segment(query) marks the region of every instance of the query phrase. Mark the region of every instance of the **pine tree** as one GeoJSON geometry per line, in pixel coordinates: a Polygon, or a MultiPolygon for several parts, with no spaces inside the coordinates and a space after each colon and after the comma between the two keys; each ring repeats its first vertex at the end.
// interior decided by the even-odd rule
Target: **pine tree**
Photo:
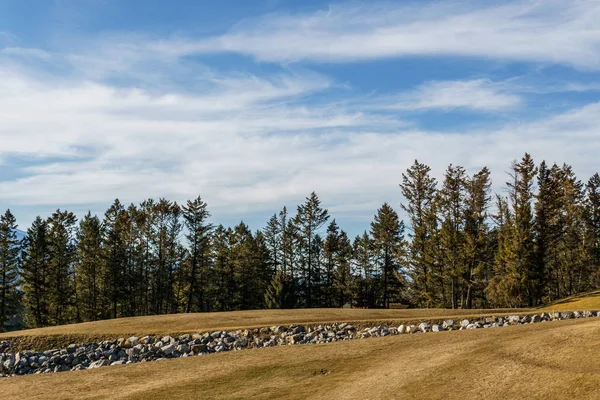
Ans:
{"type": "Polygon", "coordinates": [[[320,279],[318,272],[318,260],[320,256],[315,250],[319,248],[318,243],[320,242],[316,238],[321,227],[326,223],[329,218],[328,210],[321,208],[321,203],[315,192],[312,192],[303,205],[298,206],[298,211],[293,223],[297,228],[298,232],[297,236],[299,254],[302,276],[302,285],[304,289],[305,305],[309,308],[313,307],[315,300],[314,293],[316,285],[320,279]]]}
{"type": "Polygon", "coordinates": [[[400,282],[397,277],[400,267],[398,260],[401,258],[403,251],[404,229],[404,224],[399,219],[398,215],[389,204],[384,203],[375,216],[371,226],[371,234],[373,238],[373,243],[382,282],[381,299],[380,307],[389,308],[391,300],[399,300],[400,282]]]}
{"type": "Polygon", "coordinates": [[[17,239],[16,228],[17,230],[16,219],[8,209],[0,218],[0,332],[4,329],[7,322],[11,316],[15,315],[19,305],[20,295],[17,286],[19,283],[18,271],[19,267],[20,245],[20,241],[17,239]]]}
{"type": "Polygon", "coordinates": [[[359,307],[375,307],[377,302],[377,286],[374,277],[374,243],[366,231],[361,235],[356,237],[353,243],[353,263],[354,275],[358,276],[355,288],[355,296],[356,302],[359,307]]]}
{"type": "Polygon", "coordinates": [[[408,214],[411,222],[411,240],[409,248],[410,272],[412,280],[412,288],[415,298],[415,303],[422,306],[431,306],[434,302],[434,298],[432,277],[433,269],[431,253],[434,222],[435,220],[434,203],[436,195],[436,180],[430,176],[430,167],[416,161],[402,176],[401,190],[406,202],[401,205],[402,209],[408,214]]]}
{"type": "Polygon", "coordinates": [[[254,233],[252,250],[253,256],[253,263],[255,264],[256,282],[256,293],[253,297],[257,304],[252,304],[251,308],[262,308],[263,300],[265,299],[266,291],[277,272],[276,266],[274,264],[267,245],[267,241],[262,231],[259,230],[254,233]]]}
{"type": "Polygon", "coordinates": [[[521,272],[518,269],[517,243],[515,241],[516,237],[516,230],[514,224],[514,217],[510,210],[507,199],[497,195],[497,214],[493,216],[496,224],[497,249],[494,259],[494,275],[486,287],[485,292],[488,300],[495,306],[516,308],[521,306],[525,300],[523,296],[521,272]]]}
{"type": "Polygon", "coordinates": [[[492,250],[490,243],[489,228],[487,224],[491,189],[490,172],[486,166],[467,181],[467,206],[465,216],[465,233],[463,249],[463,255],[466,266],[462,279],[465,284],[461,298],[462,308],[472,308],[475,296],[479,295],[480,302],[478,304],[479,309],[485,306],[483,291],[491,277],[491,273],[493,261],[492,250]]]}
{"type": "Polygon", "coordinates": [[[334,218],[327,228],[327,233],[324,244],[324,252],[323,256],[324,260],[324,279],[322,292],[323,298],[320,303],[327,307],[332,307],[334,300],[334,278],[340,253],[340,237],[339,228],[334,218]]]}
{"type": "Polygon", "coordinates": [[[290,288],[291,284],[290,277],[280,269],[271,281],[265,293],[265,304],[267,309],[282,309],[291,308],[294,302],[292,298],[290,288]]]}
{"type": "Polygon", "coordinates": [[[175,280],[178,274],[178,270],[181,266],[184,255],[181,247],[178,242],[178,238],[182,230],[182,224],[180,220],[181,214],[181,209],[176,202],[171,202],[165,199],[160,199],[154,206],[154,215],[152,236],[153,258],[156,262],[152,272],[152,312],[159,314],[175,312],[178,307],[178,303],[175,291],[175,280]]]}
{"type": "Polygon", "coordinates": [[[103,267],[101,272],[102,282],[101,287],[103,318],[116,318],[122,316],[122,308],[124,305],[125,290],[124,285],[127,279],[127,256],[128,250],[126,236],[129,219],[127,212],[120,201],[117,198],[106,212],[104,218],[104,244],[103,267]]]}
{"type": "Polygon", "coordinates": [[[589,267],[584,256],[585,252],[584,241],[584,226],[582,222],[584,213],[584,203],[583,185],[576,177],[570,166],[565,164],[561,170],[561,175],[562,212],[563,216],[562,221],[562,233],[558,248],[560,252],[560,267],[563,277],[563,290],[568,296],[590,289],[590,284],[588,279],[590,272],[589,267]]]}
{"type": "Polygon", "coordinates": [[[585,243],[587,258],[589,261],[593,279],[596,287],[600,286],[599,277],[600,279],[600,175],[596,172],[588,181],[585,188],[585,207],[583,216],[585,225],[585,243]]]}
{"type": "Polygon", "coordinates": [[[208,308],[208,297],[206,291],[209,279],[209,269],[210,233],[212,229],[212,225],[206,222],[210,215],[207,209],[207,205],[199,196],[193,201],[188,201],[186,206],[183,207],[183,215],[185,226],[188,232],[186,236],[189,248],[188,265],[189,273],[187,276],[187,287],[186,312],[199,311],[206,311],[208,308]]]}
{"type": "Polygon", "coordinates": [[[76,276],[76,292],[78,313],[83,321],[94,321],[101,318],[102,314],[100,310],[101,303],[100,298],[101,278],[103,261],[102,224],[100,220],[97,216],[92,216],[89,212],[80,223],[77,233],[77,253],[76,276]]]}
{"type": "Polygon", "coordinates": [[[212,256],[214,268],[214,302],[216,311],[228,311],[233,309],[233,300],[236,290],[236,285],[234,273],[234,266],[230,259],[231,257],[230,242],[233,235],[231,228],[226,228],[220,223],[216,228],[212,237],[212,241],[211,248],[213,253],[212,256]]]}
{"type": "Polygon", "coordinates": [[[462,293],[465,286],[463,279],[467,272],[466,260],[464,252],[466,239],[465,233],[467,206],[467,183],[468,179],[464,167],[455,166],[451,164],[448,168],[445,175],[443,185],[439,192],[439,207],[442,220],[440,234],[441,256],[441,264],[445,267],[442,271],[442,285],[450,281],[450,305],[453,309],[463,305],[462,293]]]}
{"type": "Polygon", "coordinates": [[[42,327],[49,325],[49,308],[50,300],[49,295],[50,267],[49,263],[50,257],[50,253],[48,233],[48,223],[38,216],[28,230],[23,244],[22,259],[22,288],[24,292],[25,319],[26,325],[33,328],[42,327]]]}
{"type": "Polygon", "coordinates": [[[338,307],[342,307],[348,303],[353,304],[354,277],[352,271],[352,263],[353,247],[346,233],[342,230],[339,235],[338,240],[339,245],[337,254],[336,267],[333,284],[334,302],[338,307]]]}
{"type": "Polygon", "coordinates": [[[285,225],[282,226],[278,217],[277,214],[273,214],[263,231],[266,245],[267,245],[270,257],[270,262],[275,270],[279,270],[283,269],[282,264],[282,243],[283,229],[285,225]]]}
{"type": "Polygon", "coordinates": [[[518,277],[520,289],[527,304],[522,305],[534,305],[535,254],[532,204],[534,199],[534,194],[533,190],[535,177],[537,173],[537,169],[531,156],[527,152],[519,163],[513,162],[511,169],[511,181],[507,182],[509,189],[509,198],[514,214],[514,231],[515,239],[513,243],[516,256],[514,270],[518,277]]]}
{"type": "Polygon", "coordinates": [[[248,227],[243,221],[234,228],[231,243],[230,261],[233,265],[234,276],[233,277],[235,289],[233,291],[233,309],[240,310],[251,309],[262,303],[262,297],[258,299],[258,286],[257,267],[254,252],[254,239],[252,233],[248,227]]]}
{"type": "Polygon", "coordinates": [[[50,256],[48,262],[49,275],[47,279],[50,323],[54,325],[59,325],[71,322],[76,320],[75,293],[75,282],[74,277],[77,252],[75,237],[75,227],[77,220],[72,212],[57,210],[48,220],[48,246],[50,256]]]}

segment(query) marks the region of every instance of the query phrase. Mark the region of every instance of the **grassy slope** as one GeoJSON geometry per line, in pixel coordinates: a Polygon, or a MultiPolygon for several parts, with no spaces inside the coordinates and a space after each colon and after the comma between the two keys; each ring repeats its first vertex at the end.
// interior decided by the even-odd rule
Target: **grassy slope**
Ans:
{"type": "Polygon", "coordinates": [[[583,293],[562,299],[554,302],[543,308],[546,310],[556,310],[560,311],[577,310],[600,310],[600,290],[592,291],[591,292],[583,293]]]}
{"type": "Polygon", "coordinates": [[[0,334],[0,340],[9,339],[20,339],[23,347],[42,349],[61,346],[70,343],[131,336],[190,333],[224,329],[251,328],[293,323],[314,324],[333,322],[349,322],[371,324],[378,322],[414,322],[425,319],[436,320],[447,318],[460,318],[479,315],[522,313],[557,310],[571,310],[600,309],[600,290],[560,300],[542,309],[531,309],[463,310],[433,309],[387,310],[343,309],[261,310],[215,313],[185,314],[127,318],[20,331],[0,334]]]}
{"type": "Polygon", "coordinates": [[[405,321],[420,321],[424,319],[439,320],[446,318],[459,318],[482,314],[487,315],[505,313],[525,312],[531,310],[509,310],[505,309],[493,310],[458,310],[436,309],[385,310],[349,309],[297,309],[295,310],[259,310],[215,313],[181,314],[127,318],[11,332],[0,334],[0,340],[17,338],[23,341],[21,348],[47,349],[71,343],[111,339],[120,337],[169,334],[191,333],[225,329],[252,328],[294,323],[313,324],[332,322],[348,322],[374,324],[379,321],[394,321],[399,323],[405,321]]]}
{"type": "Polygon", "coordinates": [[[518,398],[528,399],[597,398],[600,388],[600,320],[594,318],[499,328],[417,335],[408,335],[316,345],[282,347],[217,354],[213,355],[65,373],[17,377],[0,380],[1,398],[54,399],[201,399],[250,398],[259,399],[282,398],[291,399],[314,398],[340,399],[351,398],[372,399],[391,398],[466,399],[495,399],[518,398]]]}

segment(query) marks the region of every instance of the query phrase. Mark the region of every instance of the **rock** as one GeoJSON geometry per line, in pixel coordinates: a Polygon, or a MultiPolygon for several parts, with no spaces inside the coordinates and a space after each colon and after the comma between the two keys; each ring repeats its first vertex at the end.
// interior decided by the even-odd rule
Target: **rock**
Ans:
{"type": "Polygon", "coordinates": [[[189,334],[184,334],[178,337],[180,342],[187,343],[191,341],[192,340],[192,336],[189,334]]]}
{"type": "Polygon", "coordinates": [[[174,344],[169,344],[162,347],[161,346],[161,351],[166,355],[171,355],[176,349],[176,345],[174,344]]]}
{"type": "Polygon", "coordinates": [[[574,315],[572,312],[568,311],[564,312],[561,312],[560,315],[560,319],[571,319],[575,316],[574,315]]]}
{"type": "Polygon", "coordinates": [[[419,330],[424,333],[430,331],[431,329],[431,325],[425,322],[419,324],[419,330]]]}
{"type": "Polygon", "coordinates": [[[130,346],[134,346],[138,344],[139,340],[139,338],[135,336],[134,336],[127,338],[127,342],[130,346]]]}
{"type": "Polygon", "coordinates": [[[461,328],[466,328],[470,323],[471,322],[467,319],[463,319],[460,324],[461,328]]]}
{"type": "Polygon", "coordinates": [[[110,365],[110,363],[108,360],[104,359],[100,360],[99,360],[90,364],[89,369],[98,368],[105,366],[110,365]]]}
{"type": "Polygon", "coordinates": [[[439,332],[444,330],[443,327],[437,324],[433,324],[431,328],[432,332],[439,332]]]}
{"type": "Polygon", "coordinates": [[[398,333],[401,334],[407,333],[406,330],[406,326],[404,325],[400,325],[397,329],[398,333]]]}
{"type": "Polygon", "coordinates": [[[196,355],[205,352],[207,348],[207,346],[203,344],[194,344],[196,345],[192,345],[191,349],[194,355],[196,355]]]}
{"type": "Polygon", "coordinates": [[[466,329],[476,329],[481,327],[479,325],[475,323],[470,323],[472,324],[467,325],[466,329]]]}
{"type": "Polygon", "coordinates": [[[531,318],[531,323],[537,323],[542,321],[542,320],[541,316],[537,315],[533,315],[531,318]]]}
{"type": "Polygon", "coordinates": [[[453,327],[455,323],[455,321],[451,319],[447,319],[449,320],[445,320],[442,325],[444,329],[448,329],[453,327]]]}
{"type": "Polygon", "coordinates": [[[67,352],[70,353],[74,353],[77,349],[78,346],[75,344],[69,344],[71,345],[67,346],[67,352]]]}

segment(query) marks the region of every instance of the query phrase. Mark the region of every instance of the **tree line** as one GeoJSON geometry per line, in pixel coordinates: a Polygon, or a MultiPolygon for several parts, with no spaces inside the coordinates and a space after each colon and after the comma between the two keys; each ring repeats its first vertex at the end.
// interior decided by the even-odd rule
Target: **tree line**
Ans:
{"type": "Polygon", "coordinates": [[[464,167],[449,165],[440,183],[433,177],[429,166],[415,161],[402,175],[399,191],[404,199],[400,206],[408,218],[408,230],[393,207],[385,202],[376,212],[368,230],[352,239],[333,220],[314,191],[292,214],[286,207],[271,217],[263,229],[253,232],[243,221],[232,227],[211,224],[208,205],[199,197],[182,205],[166,199],[149,200],[127,206],[116,200],[101,218],[88,212],[79,222],[73,212],[58,210],[46,218],[36,217],[23,240],[18,240],[16,219],[8,209],[0,218],[0,324],[2,328],[38,327],[114,318],[173,313],[240,310],[264,308],[325,307],[388,307],[399,304],[421,307],[471,308],[533,306],[598,287],[600,263],[600,175],[594,174],[585,184],[577,179],[570,165],[536,165],[529,154],[511,164],[506,193],[492,195],[490,173],[487,167],[469,177],[464,167]]]}

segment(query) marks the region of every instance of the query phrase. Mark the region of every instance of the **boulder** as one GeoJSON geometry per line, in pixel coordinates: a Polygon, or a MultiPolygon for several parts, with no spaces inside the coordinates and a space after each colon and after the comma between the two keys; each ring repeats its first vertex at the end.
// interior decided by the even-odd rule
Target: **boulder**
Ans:
{"type": "Polygon", "coordinates": [[[176,345],[174,344],[169,344],[162,347],[161,346],[161,351],[166,355],[171,355],[176,349],[176,345]]]}

